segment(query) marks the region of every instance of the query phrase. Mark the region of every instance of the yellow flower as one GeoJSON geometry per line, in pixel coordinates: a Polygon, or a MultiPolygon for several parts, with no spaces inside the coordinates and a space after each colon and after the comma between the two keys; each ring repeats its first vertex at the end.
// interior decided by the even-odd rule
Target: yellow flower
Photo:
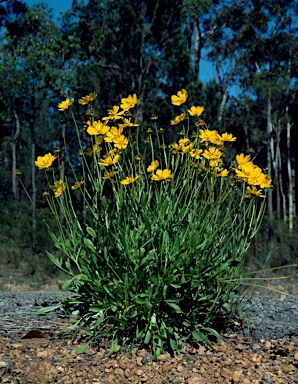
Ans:
{"type": "Polygon", "coordinates": [[[219,163],[221,163],[221,160],[219,159],[212,159],[214,160],[210,160],[209,165],[210,167],[214,168],[218,167],[219,163]]]}
{"type": "Polygon", "coordinates": [[[66,183],[65,183],[60,179],[61,180],[56,180],[54,183],[54,185],[51,185],[50,188],[54,191],[55,195],[55,197],[59,197],[63,193],[66,188],[66,183]]]}
{"type": "Polygon", "coordinates": [[[177,116],[172,120],[171,120],[170,124],[172,125],[176,125],[178,124],[185,119],[186,114],[184,113],[180,114],[179,116],[177,116]]]}
{"type": "Polygon", "coordinates": [[[186,153],[190,151],[192,149],[193,145],[188,138],[184,138],[179,140],[178,144],[176,143],[174,143],[170,146],[177,151],[181,151],[182,153],[186,153]]]}
{"type": "Polygon", "coordinates": [[[127,111],[132,108],[136,105],[138,101],[137,96],[136,94],[132,94],[134,95],[130,95],[126,98],[123,98],[121,99],[121,103],[120,107],[125,111],[127,111]]]}
{"type": "Polygon", "coordinates": [[[200,116],[204,111],[204,107],[202,106],[192,106],[188,111],[191,116],[200,116]]]}
{"type": "Polygon", "coordinates": [[[172,173],[171,175],[171,170],[165,169],[163,170],[159,169],[155,172],[157,173],[153,175],[151,179],[156,181],[167,180],[172,179],[173,177],[172,173]]]}
{"type": "Polygon", "coordinates": [[[206,145],[210,143],[217,145],[222,145],[223,143],[222,137],[219,135],[217,130],[211,130],[205,129],[207,130],[200,130],[200,134],[199,135],[201,143],[205,143],[206,145]]]}
{"type": "Polygon", "coordinates": [[[87,131],[89,135],[104,135],[109,131],[110,127],[106,125],[108,123],[106,122],[96,121],[95,120],[93,124],[88,126],[87,131]]]}
{"type": "Polygon", "coordinates": [[[267,188],[269,188],[271,184],[272,179],[271,178],[268,174],[263,174],[262,172],[258,178],[257,176],[257,180],[258,184],[256,185],[260,185],[260,186],[262,189],[267,188]]]}
{"type": "Polygon", "coordinates": [[[136,181],[139,177],[140,176],[133,177],[133,175],[130,176],[125,178],[126,179],[121,180],[121,184],[123,185],[127,185],[132,183],[136,181]]]}
{"type": "Polygon", "coordinates": [[[108,117],[105,117],[101,120],[107,120],[114,119],[114,120],[122,118],[122,114],[123,115],[125,111],[119,111],[119,106],[113,106],[113,108],[108,110],[108,117]]]}
{"type": "Polygon", "coordinates": [[[118,171],[113,171],[109,172],[104,172],[103,180],[104,179],[108,179],[112,177],[118,173],[118,171]]]}
{"type": "Polygon", "coordinates": [[[262,171],[259,167],[253,164],[253,162],[249,161],[249,162],[242,164],[238,166],[238,169],[235,169],[236,174],[238,178],[242,181],[249,183],[251,185],[258,185],[257,178],[261,175],[262,171]]]}
{"type": "Polygon", "coordinates": [[[202,158],[201,155],[201,154],[203,150],[201,149],[192,149],[189,153],[189,154],[191,157],[195,157],[198,160],[202,158]]]}
{"type": "Polygon", "coordinates": [[[43,156],[38,156],[36,161],[35,162],[35,167],[36,165],[39,169],[48,168],[52,165],[53,161],[58,157],[50,154],[52,153],[49,153],[42,157],[43,156]]]}
{"type": "Polygon", "coordinates": [[[220,177],[224,177],[228,176],[229,172],[227,169],[223,169],[220,173],[219,172],[217,176],[220,177]]]}
{"type": "Polygon", "coordinates": [[[158,168],[159,164],[158,160],[156,160],[152,162],[151,163],[148,167],[147,169],[147,173],[148,171],[149,173],[154,171],[154,170],[158,168]]]}
{"type": "Polygon", "coordinates": [[[179,106],[187,101],[188,93],[185,89],[181,89],[183,90],[177,92],[177,95],[175,95],[171,96],[171,100],[173,105],[175,105],[179,106]]]}
{"type": "Polygon", "coordinates": [[[181,153],[186,153],[190,151],[192,149],[193,145],[193,143],[187,138],[183,139],[180,139],[178,143],[179,143],[180,149],[183,152],[181,153]]]}
{"type": "Polygon", "coordinates": [[[170,148],[171,147],[177,151],[181,150],[180,149],[179,143],[178,145],[176,142],[172,144],[171,144],[170,148]]]}
{"type": "Polygon", "coordinates": [[[139,124],[135,124],[131,122],[131,118],[123,118],[123,124],[120,124],[119,122],[118,127],[122,129],[128,127],[135,127],[139,126],[139,124]]]}
{"type": "Polygon", "coordinates": [[[238,164],[238,165],[242,165],[247,163],[249,162],[251,158],[250,155],[246,155],[246,157],[242,152],[240,155],[236,155],[236,160],[238,164]]]}
{"type": "Polygon", "coordinates": [[[85,180],[83,177],[80,181],[76,181],[75,184],[70,188],[73,190],[75,190],[79,188],[79,186],[80,188],[83,183],[84,185],[85,180]]]}
{"type": "Polygon", "coordinates": [[[203,153],[203,155],[206,159],[213,160],[219,160],[222,154],[222,152],[218,150],[218,149],[214,147],[210,147],[209,149],[205,149],[203,153]]]}
{"type": "Polygon", "coordinates": [[[97,163],[101,166],[107,166],[112,165],[118,162],[120,158],[120,156],[119,154],[115,154],[114,156],[111,154],[107,154],[101,162],[99,162],[97,163]]]}
{"type": "Polygon", "coordinates": [[[58,109],[59,111],[63,111],[69,108],[70,105],[74,102],[74,98],[71,99],[67,98],[65,98],[67,99],[58,104],[58,109]]]}
{"type": "Polygon", "coordinates": [[[128,144],[128,138],[127,138],[123,135],[119,135],[121,136],[116,137],[113,139],[114,147],[121,149],[123,149],[127,148],[128,144]]]}
{"type": "Polygon", "coordinates": [[[92,101],[97,97],[97,94],[94,92],[86,96],[81,98],[81,99],[78,100],[79,104],[83,105],[87,104],[92,101]]]}
{"type": "Polygon", "coordinates": [[[121,135],[123,130],[122,128],[116,129],[118,128],[114,126],[110,128],[109,133],[108,131],[104,139],[107,142],[113,142],[114,140],[115,139],[121,135]]]}
{"type": "Polygon", "coordinates": [[[260,197],[265,197],[265,195],[262,195],[262,190],[257,190],[257,189],[254,185],[251,189],[248,185],[246,188],[246,192],[244,196],[244,198],[247,198],[251,196],[252,194],[257,196],[260,197]]]}
{"type": "Polygon", "coordinates": [[[224,133],[221,136],[221,137],[223,141],[232,142],[236,141],[236,137],[232,137],[234,136],[232,134],[224,133]]]}

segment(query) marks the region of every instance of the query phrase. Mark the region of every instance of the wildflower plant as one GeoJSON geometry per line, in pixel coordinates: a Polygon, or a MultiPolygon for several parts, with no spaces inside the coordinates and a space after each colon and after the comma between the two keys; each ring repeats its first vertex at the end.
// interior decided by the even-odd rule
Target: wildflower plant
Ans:
{"type": "MultiPolygon", "coordinates": [[[[210,335],[220,336],[212,325],[216,317],[228,313],[239,282],[240,269],[251,240],[258,230],[264,213],[266,189],[270,187],[271,178],[252,162],[249,155],[239,154],[230,166],[225,163],[226,146],[237,139],[230,134],[209,130],[202,118],[203,106],[186,106],[188,95],[184,88],[170,99],[177,110],[177,116],[169,119],[169,127],[165,130],[158,128],[157,117],[153,116],[145,141],[140,139],[142,127],[133,121],[133,110],[139,100],[135,94],[122,99],[119,106],[114,106],[99,120],[93,112],[92,103],[96,96],[95,92],[80,99],[81,108],[87,105],[89,118],[83,127],[79,127],[72,110],[73,99],[67,99],[58,105],[60,112],[70,112],[77,133],[81,170],[78,175],[73,171],[75,182],[72,186],[59,172],[59,158],[50,154],[38,157],[36,166],[46,171],[51,191],[45,194],[56,220],[60,235],[51,234],[56,247],[64,253],[65,259],[48,253],[53,263],[69,275],[63,287],[77,295],[61,299],[61,308],[74,307],[75,325],[83,326],[91,340],[101,336],[111,336],[111,349],[116,352],[123,344],[151,346],[155,358],[166,350],[179,352],[182,340],[193,338],[210,344],[210,335]],[[179,124],[184,134],[176,142],[166,143],[166,131],[179,124]],[[74,209],[73,194],[81,194],[84,203],[80,211],[74,209]],[[82,134],[90,140],[90,147],[84,148],[82,134]]],[[[77,353],[86,351],[88,343],[78,349],[77,353]]],[[[74,169],[69,158],[70,176],[74,169]]]]}

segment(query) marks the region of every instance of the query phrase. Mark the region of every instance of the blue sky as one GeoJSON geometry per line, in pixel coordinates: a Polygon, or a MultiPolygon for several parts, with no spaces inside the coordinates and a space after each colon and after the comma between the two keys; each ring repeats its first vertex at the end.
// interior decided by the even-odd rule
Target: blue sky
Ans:
{"type": "Polygon", "coordinates": [[[51,9],[53,7],[55,16],[58,17],[61,11],[64,12],[71,7],[72,1],[73,0],[51,0],[47,1],[37,0],[22,0],[29,6],[31,6],[35,4],[43,2],[48,4],[51,9]]]}
{"type": "MultiPolygon", "coordinates": [[[[50,0],[46,1],[38,0],[22,0],[29,6],[31,6],[38,3],[43,2],[44,2],[48,4],[50,8],[53,8],[54,12],[54,14],[58,19],[60,12],[64,12],[68,9],[71,8],[72,0],[50,0]]],[[[206,82],[213,78],[215,74],[214,69],[210,63],[204,60],[202,60],[200,66],[200,78],[205,82],[206,82]]]]}

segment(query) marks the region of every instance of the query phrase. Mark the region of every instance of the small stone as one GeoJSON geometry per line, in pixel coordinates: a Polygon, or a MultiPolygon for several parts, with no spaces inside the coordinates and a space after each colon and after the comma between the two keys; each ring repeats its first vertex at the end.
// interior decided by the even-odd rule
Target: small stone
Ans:
{"type": "Polygon", "coordinates": [[[237,383],[241,381],[242,371],[234,371],[233,375],[232,377],[234,382],[237,383]]]}
{"type": "Polygon", "coordinates": [[[107,377],[109,378],[107,379],[109,383],[113,384],[116,383],[116,379],[115,375],[111,374],[107,377]]]}
{"type": "Polygon", "coordinates": [[[19,343],[15,343],[11,344],[12,347],[16,349],[24,347],[23,346],[23,344],[19,343]]]}
{"type": "Polygon", "coordinates": [[[136,362],[138,366],[142,366],[144,364],[142,363],[143,357],[140,356],[136,358],[136,362]]]}
{"type": "Polygon", "coordinates": [[[36,383],[37,384],[50,383],[55,382],[56,378],[57,380],[58,373],[57,369],[48,362],[47,362],[42,359],[37,359],[26,371],[24,377],[27,381],[36,383]]]}
{"type": "Polygon", "coordinates": [[[265,343],[265,347],[268,349],[270,349],[272,346],[271,342],[267,341],[265,343]]]}
{"type": "Polygon", "coordinates": [[[46,351],[40,351],[42,352],[37,352],[36,355],[37,358],[44,358],[48,356],[48,352],[46,351]]]}
{"type": "Polygon", "coordinates": [[[163,372],[165,373],[170,371],[172,367],[172,366],[171,362],[168,361],[166,362],[162,365],[162,372],[163,372]]]}
{"type": "Polygon", "coordinates": [[[166,361],[168,358],[166,355],[162,354],[157,357],[157,361],[166,361]]]}
{"type": "Polygon", "coordinates": [[[291,372],[289,371],[294,371],[295,369],[294,365],[290,364],[286,365],[281,366],[281,370],[286,373],[291,372]]]}
{"type": "Polygon", "coordinates": [[[177,367],[177,371],[180,372],[180,373],[184,371],[184,367],[182,365],[178,365],[177,367]]]}
{"type": "Polygon", "coordinates": [[[142,376],[144,372],[142,371],[144,370],[139,369],[138,368],[135,372],[137,376],[142,376]]]}
{"type": "Polygon", "coordinates": [[[187,358],[188,361],[196,361],[196,357],[193,355],[188,355],[187,358]]]}

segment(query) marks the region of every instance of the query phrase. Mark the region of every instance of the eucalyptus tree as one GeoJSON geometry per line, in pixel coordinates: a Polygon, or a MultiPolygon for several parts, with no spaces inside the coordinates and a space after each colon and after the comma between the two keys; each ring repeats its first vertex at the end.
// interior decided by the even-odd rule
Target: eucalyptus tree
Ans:
{"type": "Polygon", "coordinates": [[[294,208],[293,153],[290,137],[292,124],[289,109],[294,97],[297,80],[297,12],[298,4],[297,0],[249,0],[251,1],[223,2],[215,20],[219,33],[214,37],[209,54],[210,58],[220,64],[222,68],[229,68],[226,76],[227,82],[232,75],[232,84],[237,84],[241,93],[232,103],[243,104],[241,117],[247,143],[255,144],[261,157],[265,156],[267,165],[275,182],[275,190],[269,192],[268,205],[269,218],[273,218],[274,206],[279,211],[281,206],[287,206],[290,231],[293,227],[294,208]],[[248,129],[247,119],[254,122],[252,129],[248,129]],[[256,126],[258,132],[256,137],[256,126]]]}
{"type": "MultiPolygon", "coordinates": [[[[31,167],[30,171],[31,177],[31,184],[30,188],[32,203],[32,217],[33,241],[35,237],[36,225],[36,212],[37,192],[36,169],[34,162],[36,158],[36,148],[38,144],[45,146],[42,141],[47,139],[49,135],[46,125],[41,126],[42,121],[44,125],[46,121],[43,115],[49,113],[51,91],[58,75],[59,63],[57,59],[57,53],[59,49],[59,31],[47,6],[43,3],[31,8],[24,8],[15,20],[5,24],[0,48],[1,66],[1,76],[3,80],[1,85],[5,99],[8,120],[14,120],[17,129],[12,140],[13,145],[19,131],[24,141],[30,142],[30,147],[31,167]],[[27,134],[26,129],[28,129],[29,136],[23,137],[27,134]]],[[[18,163],[26,167],[27,152],[20,153],[16,161],[16,147],[13,146],[13,167],[18,163]]]]}

